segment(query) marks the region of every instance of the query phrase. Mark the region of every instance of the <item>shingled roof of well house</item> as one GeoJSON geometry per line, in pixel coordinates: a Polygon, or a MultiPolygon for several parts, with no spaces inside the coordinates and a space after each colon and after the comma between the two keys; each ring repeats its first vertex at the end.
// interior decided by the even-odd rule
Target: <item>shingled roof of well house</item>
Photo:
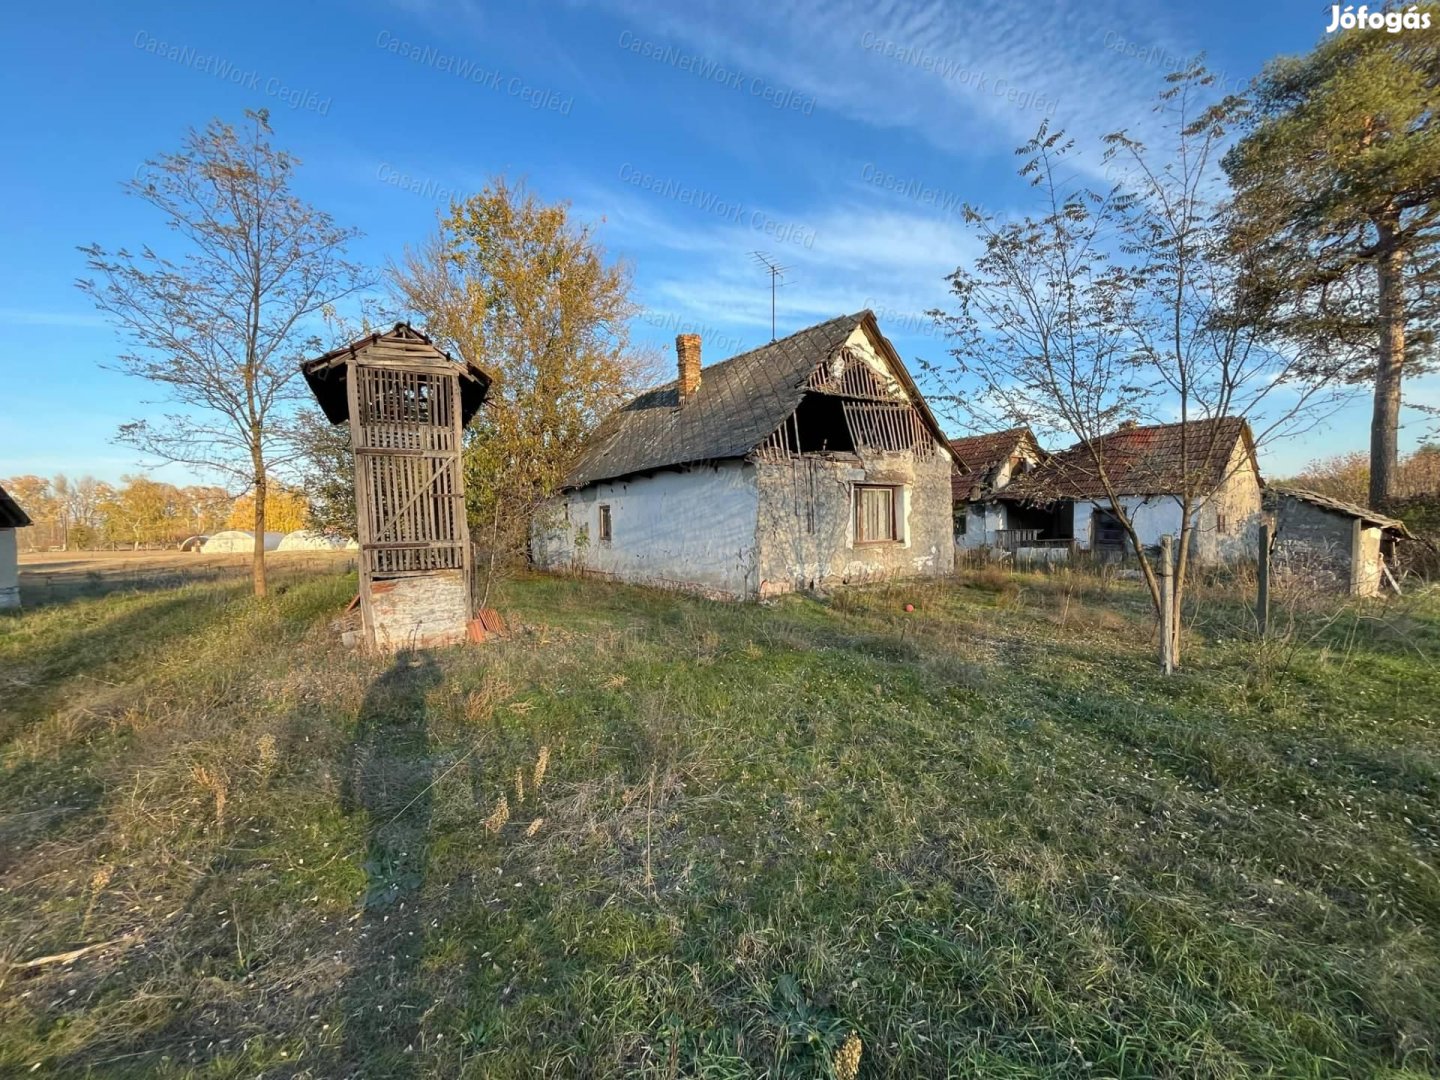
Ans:
{"type": "MultiPolygon", "coordinates": [[[[1244,418],[1230,416],[1163,425],[1123,427],[1094,441],[1117,495],[1160,495],[1181,493],[1188,486],[1196,493],[1210,493],[1226,479],[1234,446],[1241,439],[1254,462],[1253,440],[1244,418]]],[[[1091,455],[1082,443],[1052,456],[1034,470],[1015,479],[996,496],[1011,501],[1044,501],[1056,499],[1090,499],[1106,497],[1105,485],[1091,455]]]]}
{"type": "MultiPolygon", "coordinates": [[[[806,381],[817,366],[835,355],[861,323],[875,317],[867,310],[833,319],[701,369],[701,385],[683,405],[679,404],[676,381],[647,391],[610,414],[590,437],[580,459],[562,484],[570,490],[601,481],[679,465],[743,457],[765,440],[798,405],[806,391],[806,381]]],[[[929,415],[915,394],[922,415],[929,415]]]]}

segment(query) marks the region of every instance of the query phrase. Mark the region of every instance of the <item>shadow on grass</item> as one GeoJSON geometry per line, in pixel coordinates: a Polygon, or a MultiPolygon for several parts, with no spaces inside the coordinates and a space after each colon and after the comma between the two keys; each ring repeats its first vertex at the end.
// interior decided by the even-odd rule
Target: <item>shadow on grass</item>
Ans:
{"type": "Polygon", "coordinates": [[[343,810],[367,817],[366,888],[357,934],[357,946],[350,981],[344,992],[343,1076],[402,1077],[414,1074],[420,1025],[427,1003],[418,981],[425,937],[418,904],[427,868],[433,767],[429,751],[426,695],[442,676],[432,657],[403,651],[370,687],[360,711],[342,792],[343,810]]]}
{"type": "Polygon", "coordinates": [[[0,619],[0,698],[5,699],[0,715],[0,747],[13,740],[44,716],[73,678],[98,677],[104,667],[154,654],[156,647],[170,645],[176,637],[203,632],[222,617],[231,598],[230,592],[196,588],[161,597],[146,596],[103,601],[76,608],[71,617],[59,622],[59,613],[34,614],[55,623],[27,627],[19,616],[0,619]]]}

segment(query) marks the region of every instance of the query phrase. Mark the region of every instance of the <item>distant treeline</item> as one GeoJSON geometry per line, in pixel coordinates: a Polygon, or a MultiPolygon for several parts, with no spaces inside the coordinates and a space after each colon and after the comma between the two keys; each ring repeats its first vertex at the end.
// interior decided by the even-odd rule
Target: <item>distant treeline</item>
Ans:
{"type": "MultiPolygon", "coordinates": [[[[33,525],[18,532],[20,550],[169,547],[195,535],[205,535],[227,528],[246,529],[253,521],[253,499],[249,494],[237,497],[221,487],[208,485],[175,486],[141,474],[125,475],[118,486],[87,476],[72,478],[59,474],[49,478],[32,475],[12,476],[0,483],[32,519],[33,525]]],[[[306,526],[308,507],[303,494],[272,481],[267,498],[267,516],[273,530],[289,532],[306,526]]]]}

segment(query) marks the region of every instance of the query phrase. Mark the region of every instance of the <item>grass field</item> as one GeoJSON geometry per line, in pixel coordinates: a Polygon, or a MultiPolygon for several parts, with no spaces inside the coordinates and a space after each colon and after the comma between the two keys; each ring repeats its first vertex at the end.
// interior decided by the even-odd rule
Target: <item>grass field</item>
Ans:
{"type": "Polygon", "coordinates": [[[1280,641],[1255,643],[1240,612],[1213,596],[1197,618],[1182,674],[1158,677],[1141,594],[1128,584],[986,572],[941,585],[877,588],[747,607],[572,580],[524,578],[505,584],[500,606],[517,630],[507,642],[382,661],[345,652],[326,626],[354,592],[353,575],[300,580],[259,604],[238,584],[215,583],[58,603],[0,620],[0,1075],[567,1077],[824,1077],[852,1031],[863,1043],[859,1077],[1416,1077],[1440,1074],[1440,603],[1433,597],[1282,620],[1280,641]],[[38,960],[99,944],[71,962],[38,960]]]}
{"type": "MultiPolygon", "coordinates": [[[[251,555],[243,553],[212,554],[153,549],[132,551],[59,551],[25,552],[19,555],[19,582],[24,606],[34,606],[108,594],[119,591],[144,591],[173,588],[194,583],[232,581],[248,578],[251,568],[251,555]]],[[[352,552],[288,551],[268,554],[267,571],[278,581],[354,569],[356,559],[352,552]]]]}

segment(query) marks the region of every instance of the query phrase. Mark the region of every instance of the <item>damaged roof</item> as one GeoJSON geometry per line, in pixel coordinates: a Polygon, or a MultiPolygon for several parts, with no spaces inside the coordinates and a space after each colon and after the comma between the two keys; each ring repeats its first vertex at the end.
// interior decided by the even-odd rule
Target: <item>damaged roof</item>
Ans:
{"type": "MultiPolygon", "coordinates": [[[[1170,424],[1122,427],[1093,441],[1117,495],[1179,495],[1188,487],[1195,493],[1208,493],[1218,487],[1227,477],[1235,444],[1241,441],[1258,475],[1253,439],[1247,422],[1241,417],[1229,416],[1170,424]]],[[[996,494],[996,498],[1012,501],[1046,502],[1058,499],[1091,499],[1107,497],[1106,488],[1090,451],[1081,443],[1050,457],[996,494]]]]}
{"type": "Polygon", "coordinates": [[[807,390],[808,377],[820,364],[832,359],[859,325],[865,324],[879,343],[918,412],[943,446],[943,435],[901,362],[879,330],[874,314],[869,310],[838,317],[702,369],[700,386],[681,407],[675,381],[641,394],[606,417],[589,438],[580,457],[561,487],[574,490],[597,482],[680,465],[744,457],[762,443],[796,409],[807,390]]]}
{"type": "Polygon", "coordinates": [[[1384,529],[1394,531],[1407,538],[1414,538],[1401,520],[1379,514],[1367,508],[1306,489],[1284,485],[1267,486],[1264,495],[1264,503],[1267,509],[1274,509],[1279,498],[1292,498],[1338,514],[1360,519],[1364,523],[1378,526],[1384,529]]]}
{"type": "Polygon", "coordinates": [[[470,421],[486,399],[492,382],[489,375],[473,363],[456,361],[433,344],[428,336],[404,322],[397,322],[391,330],[372,333],[301,364],[302,373],[326,416],[333,425],[348,420],[347,379],[348,361],[369,350],[376,349],[375,359],[398,364],[413,363],[417,365],[432,364],[439,359],[455,366],[459,377],[462,427],[470,421]]]}
{"type": "Polygon", "coordinates": [[[0,486],[0,528],[12,529],[30,526],[32,522],[26,513],[4,489],[0,486]]]}
{"type": "Polygon", "coordinates": [[[952,496],[958,500],[968,499],[972,487],[988,483],[996,469],[1017,453],[1023,443],[1028,442],[1036,457],[1040,457],[1042,452],[1031,430],[1025,426],[1019,426],[1007,430],[948,440],[957,468],[952,478],[952,496]]]}

